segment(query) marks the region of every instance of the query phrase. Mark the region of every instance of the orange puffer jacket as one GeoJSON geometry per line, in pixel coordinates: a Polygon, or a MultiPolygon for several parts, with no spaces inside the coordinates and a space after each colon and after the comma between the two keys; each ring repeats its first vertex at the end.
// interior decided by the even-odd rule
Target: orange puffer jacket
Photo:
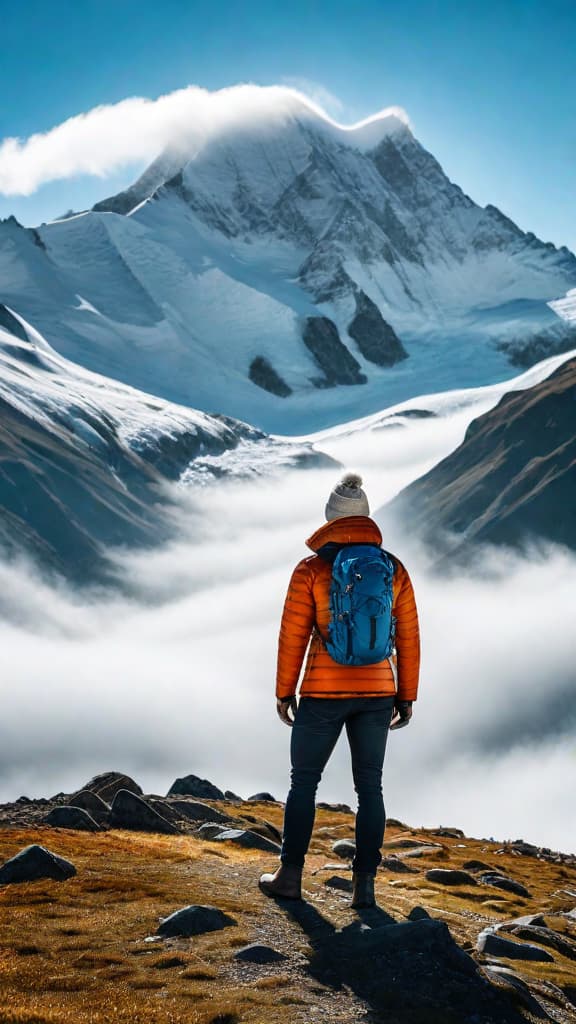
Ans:
{"type": "MultiPolygon", "coordinates": [[[[393,582],[393,614],[396,618],[396,653],[395,664],[397,680],[389,659],[374,664],[359,666],[345,666],[334,661],[326,649],[323,640],[327,640],[330,617],[329,601],[332,567],[329,561],[316,554],[299,562],[291,577],[284,606],[279,636],[276,689],[276,696],[281,699],[295,694],[305,653],[311,639],[300,691],[300,696],[327,697],[379,696],[396,694],[400,700],[415,700],[417,696],[420,656],[419,625],[412,585],[407,571],[395,556],[391,555],[395,568],[393,582]]],[[[368,516],[349,516],[330,521],[317,530],[305,543],[316,553],[326,544],[372,543],[381,546],[383,537],[377,524],[368,516]]]]}

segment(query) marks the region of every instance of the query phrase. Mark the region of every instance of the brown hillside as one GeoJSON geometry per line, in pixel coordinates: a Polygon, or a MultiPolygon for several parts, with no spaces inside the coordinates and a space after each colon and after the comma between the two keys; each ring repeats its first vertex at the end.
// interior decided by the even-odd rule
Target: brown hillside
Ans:
{"type": "MultiPolygon", "coordinates": [[[[379,1021],[389,1024],[486,1024],[551,1019],[567,1024],[576,1020],[576,920],[565,914],[576,905],[576,858],[504,844],[390,822],[387,827],[384,856],[396,855],[395,870],[382,865],[377,878],[378,908],[354,912],[348,891],[325,884],[329,878],[350,879],[350,869],[330,849],[336,838],[353,838],[353,815],[319,808],[304,878],[304,902],[269,900],[257,887],[258,874],[277,865],[277,855],[238,847],[230,842],[201,841],[194,835],[160,835],[112,829],[92,834],[42,826],[0,828],[0,864],[33,842],[74,862],[78,874],[64,882],[45,880],[0,886],[0,1024],[249,1024],[379,1021]],[[555,958],[547,963],[499,959],[521,982],[485,970],[497,960],[475,950],[477,936],[484,928],[517,916],[542,913],[552,933],[572,940],[573,956],[547,947],[555,958]],[[387,931],[415,916],[417,906],[445,924],[463,954],[463,967],[424,941],[381,950],[373,946],[361,957],[355,951],[359,928],[387,931]],[[191,903],[215,905],[236,919],[237,925],[191,938],[151,939],[162,918],[191,903]],[[428,868],[459,868],[474,873],[468,862],[475,860],[510,877],[530,890],[527,897],[479,883],[451,887],[426,879],[428,868]],[[268,944],[287,956],[282,962],[262,965],[234,959],[235,950],[254,941],[268,944]],[[400,872],[397,860],[412,870],[400,872]],[[436,844],[419,851],[420,844],[436,844]]],[[[235,814],[261,815],[281,829],[284,809],[280,803],[236,804],[235,814]]],[[[212,807],[230,811],[229,802],[211,801],[212,807]]]]}

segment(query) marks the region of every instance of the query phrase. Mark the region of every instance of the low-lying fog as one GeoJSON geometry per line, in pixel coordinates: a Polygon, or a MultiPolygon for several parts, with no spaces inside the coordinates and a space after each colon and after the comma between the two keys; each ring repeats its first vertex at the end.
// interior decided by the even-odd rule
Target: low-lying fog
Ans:
{"type": "MultiPolygon", "coordinates": [[[[135,777],[147,792],[165,793],[175,777],[193,772],[244,796],[265,788],[284,801],[289,781],[289,730],[276,716],[274,691],[277,632],[291,568],[308,553],[303,542],[323,521],[324,503],[339,474],[328,469],[306,469],[240,483],[222,483],[182,493],[182,528],[179,540],[160,552],[115,556],[119,574],[130,582],[131,598],[106,590],[79,593],[63,584],[55,588],[27,564],[0,566],[0,643],[3,683],[0,735],[0,801],[72,791],[98,772],[117,768],[135,777]]],[[[421,622],[423,659],[420,690],[410,727],[389,735],[384,774],[386,813],[414,825],[454,825],[477,837],[521,838],[564,851],[576,850],[576,727],[573,617],[576,558],[560,549],[541,549],[520,557],[491,550],[482,557],[483,573],[470,570],[449,578],[439,576],[410,536],[383,539],[406,564],[413,578],[421,622]]],[[[403,427],[326,438],[319,446],[362,474],[375,516],[381,504],[458,442],[466,423],[456,415],[438,420],[412,420],[403,427]]],[[[344,733],[322,780],[318,799],[354,803],[348,749],[344,733]]]]}

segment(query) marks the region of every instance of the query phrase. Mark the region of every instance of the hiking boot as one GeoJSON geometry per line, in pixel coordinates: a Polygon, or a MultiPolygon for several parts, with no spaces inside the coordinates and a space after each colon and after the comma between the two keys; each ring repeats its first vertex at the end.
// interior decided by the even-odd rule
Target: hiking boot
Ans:
{"type": "Polygon", "coordinates": [[[261,889],[266,895],[286,898],[291,899],[301,899],[301,888],[302,868],[294,865],[281,863],[275,873],[266,873],[262,875],[259,880],[259,885],[261,889]]]}
{"type": "Polygon", "coordinates": [[[369,872],[353,872],[353,892],[351,906],[354,908],[363,908],[375,906],[374,881],[375,875],[369,872]]]}

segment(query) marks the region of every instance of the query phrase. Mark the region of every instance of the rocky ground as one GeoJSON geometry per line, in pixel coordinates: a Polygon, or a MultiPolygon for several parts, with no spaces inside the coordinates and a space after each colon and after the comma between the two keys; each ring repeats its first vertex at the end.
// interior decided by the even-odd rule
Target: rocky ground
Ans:
{"type": "Polygon", "coordinates": [[[355,817],[347,806],[320,804],[305,872],[302,902],[271,900],[257,886],[259,874],[277,866],[284,807],[266,792],[244,800],[192,775],[176,781],[166,796],[143,794],[136,782],[118,773],[106,773],[74,793],[0,805],[0,1024],[104,1024],[108,1022],[218,1024],[309,1024],[314,1021],[378,1024],[509,1024],[551,1020],[565,1024],[576,1021],[576,857],[514,840],[503,843],[467,837],[455,827],[417,828],[389,818],[376,886],[378,907],[358,911],[349,907],[355,817]]]}

